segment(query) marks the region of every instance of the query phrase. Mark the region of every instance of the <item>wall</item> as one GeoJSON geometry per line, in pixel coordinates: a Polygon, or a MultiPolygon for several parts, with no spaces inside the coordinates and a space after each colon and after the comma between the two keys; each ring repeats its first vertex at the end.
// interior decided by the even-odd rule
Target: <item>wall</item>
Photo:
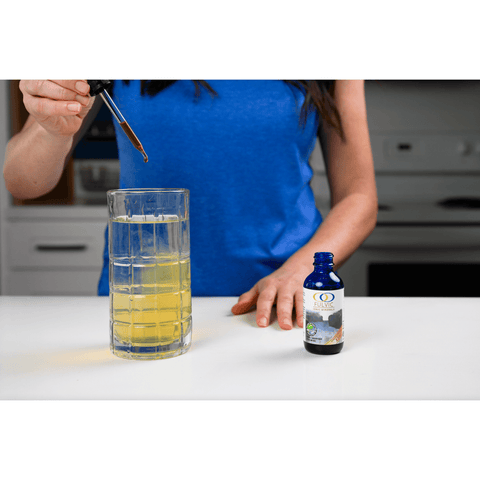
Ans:
{"type": "MultiPolygon", "coordinates": [[[[9,84],[7,80],[0,80],[0,147],[2,172],[4,162],[6,145],[9,137],[9,109],[8,94],[9,84]]],[[[5,256],[5,248],[1,247],[5,245],[5,227],[6,210],[9,200],[3,179],[3,172],[0,181],[0,295],[4,291],[5,279],[5,274],[3,266],[6,264],[4,256],[5,256]]]]}

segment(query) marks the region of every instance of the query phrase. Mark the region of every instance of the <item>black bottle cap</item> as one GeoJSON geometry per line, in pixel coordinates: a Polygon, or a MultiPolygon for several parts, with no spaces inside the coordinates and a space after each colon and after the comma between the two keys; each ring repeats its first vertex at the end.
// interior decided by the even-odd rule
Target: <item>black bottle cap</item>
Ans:
{"type": "Polygon", "coordinates": [[[102,92],[111,85],[112,82],[109,80],[87,80],[88,85],[89,84],[90,88],[90,92],[89,92],[91,96],[95,96],[102,92]]]}

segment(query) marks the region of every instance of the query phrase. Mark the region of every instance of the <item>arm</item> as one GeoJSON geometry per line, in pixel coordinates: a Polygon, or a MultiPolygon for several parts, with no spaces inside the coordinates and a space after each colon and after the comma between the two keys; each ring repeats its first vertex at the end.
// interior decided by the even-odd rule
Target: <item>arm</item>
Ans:
{"type": "Polygon", "coordinates": [[[279,324],[284,329],[292,329],[292,312],[295,304],[296,318],[299,327],[303,326],[303,282],[307,275],[311,273],[314,253],[320,251],[333,252],[335,264],[339,266],[347,260],[371,233],[375,227],[378,206],[373,161],[369,137],[363,81],[336,81],[335,100],[341,118],[346,140],[344,143],[334,130],[324,125],[322,142],[324,148],[328,179],[330,187],[332,208],[310,241],[289,258],[277,271],[259,281],[252,289],[240,296],[237,304],[233,306],[232,313],[237,314],[245,313],[257,305],[256,321],[259,326],[268,326],[271,309],[276,299],[279,324]]]}
{"type": "Polygon", "coordinates": [[[3,171],[6,187],[13,196],[20,199],[36,198],[52,190],[60,179],[66,160],[91,121],[98,112],[98,108],[92,109],[95,100],[88,95],[88,84],[84,81],[27,81],[21,80],[20,85],[24,98],[25,107],[30,114],[22,130],[8,141],[3,171]],[[77,87],[82,85],[87,87],[83,92],[77,87]]]}
{"type": "Polygon", "coordinates": [[[342,121],[346,142],[343,142],[333,130],[324,126],[322,140],[331,195],[331,210],[311,240],[291,257],[286,263],[308,263],[310,272],[312,270],[313,256],[316,251],[329,251],[334,253],[335,266],[339,267],[353,254],[375,228],[378,206],[373,161],[368,130],[367,117],[363,81],[337,81],[335,99],[342,121]]]}

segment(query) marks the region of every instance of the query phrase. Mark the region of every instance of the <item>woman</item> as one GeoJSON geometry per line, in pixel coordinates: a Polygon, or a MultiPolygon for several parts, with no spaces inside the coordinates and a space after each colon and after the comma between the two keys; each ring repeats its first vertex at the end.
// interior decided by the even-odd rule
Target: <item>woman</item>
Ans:
{"type": "MultiPolygon", "coordinates": [[[[113,99],[139,138],[149,157],[147,165],[116,124],[121,170],[119,187],[181,187],[190,189],[191,199],[190,221],[191,236],[192,295],[240,295],[232,310],[233,314],[243,314],[256,306],[256,320],[259,327],[268,326],[272,307],[276,303],[279,325],[285,330],[291,329],[295,320],[302,327],[303,302],[302,291],[303,280],[312,270],[313,254],[318,251],[333,251],[337,267],[342,265],[370,234],[376,224],[377,202],[373,164],[368,131],[363,81],[115,81],[113,89],[113,99]],[[323,221],[315,205],[309,184],[312,174],[308,161],[318,133],[321,141],[331,193],[331,210],[323,221]]],[[[20,86],[29,117],[23,129],[8,144],[4,172],[7,188],[15,198],[35,198],[50,191],[58,182],[68,156],[94,116],[96,109],[86,81],[21,81],[20,86]]],[[[108,294],[108,262],[105,254],[103,274],[99,284],[99,294],[108,294]]]]}

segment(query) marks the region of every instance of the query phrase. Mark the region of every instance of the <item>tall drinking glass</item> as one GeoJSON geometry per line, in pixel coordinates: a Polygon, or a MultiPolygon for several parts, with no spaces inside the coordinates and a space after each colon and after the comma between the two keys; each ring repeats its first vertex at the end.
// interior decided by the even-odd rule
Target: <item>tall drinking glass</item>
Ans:
{"type": "Polygon", "coordinates": [[[185,189],[120,189],[107,191],[109,214],[109,238],[110,336],[112,353],[120,357],[132,359],[159,359],[177,356],[187,352],[191,344],[192,333],[189,216],[189,191],[185,189]]]}

